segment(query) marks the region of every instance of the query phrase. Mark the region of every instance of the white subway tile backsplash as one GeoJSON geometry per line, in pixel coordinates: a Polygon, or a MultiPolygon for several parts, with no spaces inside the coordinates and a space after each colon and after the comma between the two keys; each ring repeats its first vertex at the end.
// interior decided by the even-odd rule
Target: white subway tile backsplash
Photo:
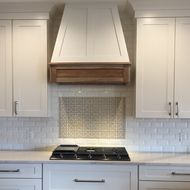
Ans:
{"type": "Polygon", "coordinates": [[[180,145],[176,145],[175,147],[174,145],[174,150],[175,152],[179,152],[183,153],[184,152],[188,152],[188,149],[190,149],[186,146],[180,145]]]}

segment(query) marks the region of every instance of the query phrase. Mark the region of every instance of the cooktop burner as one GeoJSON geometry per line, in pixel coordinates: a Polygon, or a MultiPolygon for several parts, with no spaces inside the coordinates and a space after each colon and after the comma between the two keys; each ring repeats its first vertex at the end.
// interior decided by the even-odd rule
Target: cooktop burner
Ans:
{"type": "Polygon", "coordinates": [[[80,147],[77,145],[60,145],[54,150],[50,158],[50,160],[90,160],[117,161],[130,161],[129,155],[124,147],[80,147]]]}

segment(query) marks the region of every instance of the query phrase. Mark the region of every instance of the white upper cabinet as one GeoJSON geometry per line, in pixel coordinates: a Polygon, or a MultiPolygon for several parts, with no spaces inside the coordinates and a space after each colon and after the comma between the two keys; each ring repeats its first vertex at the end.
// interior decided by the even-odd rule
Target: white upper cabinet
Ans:
{"type": "Polygon", "coordinates": [[[31,116],[36,117],[43,116],[47,116],[47,24],[46,20],[14,20],[13,23],[13,75],[14,93],[15,111],[15,115],[22,116],[31,116]]]}
{"type": "Polygon", "coordinates": [[[113,62],[128,63],[129,59],[124,37],[120,20],[117,5],[110,3],[105,4],[91,3],[84,3],[76,4],[66,4],[57,38],[51,62],[54,63],[77,63],[84,62],[82,63],[96,62],[94,63],[103,62],[108,63],[113,62]]]}
{"type": "Polygon", "coordinates": [[[174,66],[174,35],[175,19],[167,19],[147,18],[145,19],[138,19],[137,26],[137,56],[136,63],[137,61],[136,76],[136,117],[169,118],[172,116],[168,113],[172,113],[172,106],[169,104],[173,104],[173,82],[174,72],[173,74],[174,66]]]}
{"type": "Polygon", "coordinates": [[[190,71],[190,56],[189,51],[190,45],[190,18],[152,18],[145,18],[141,19],[138,19],[137,34],[137,68],[136,83],[137,81],[136,90],[136,117],[155,118],[190,118],[190,92],[188,84],[190,80],[189,69],[190,71]]]}
{"type": "Polygon", "coordinates": [[[12,44],[11,21],[5,20],[0,20],[0,116],[11,116],[12,114],[12,50],[11,48],[12,44]]]}
{"type": "Polygon", "coordinates": [[[175,58],[175,107],[175,117],[186,118],[190,118],[190,90],[189,86],[190,76],[189,70],[190,72],[190,18],[177,18],[176,21],[176,37],[175,58]]]}
{"type": "Polygon", "coordinates": [[[47,116],[47,20],[0,20],[0,116],[40,117],[47,116]]]}

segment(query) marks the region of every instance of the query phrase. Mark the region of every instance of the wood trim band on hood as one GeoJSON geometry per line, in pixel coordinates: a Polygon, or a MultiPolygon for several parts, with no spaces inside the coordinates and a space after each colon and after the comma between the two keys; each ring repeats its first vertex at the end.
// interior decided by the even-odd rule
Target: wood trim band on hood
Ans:
{"type": "Polygon", "coordinates": [[[72,65],[67,65],[63,64],[65,65],[51,65],[49,69],[50,82],[64,84],[126,84],[131,81],[130,80],[130,65],[121,64],[113,65],[80,65],[76,64],[71,66],[72,65]]]}

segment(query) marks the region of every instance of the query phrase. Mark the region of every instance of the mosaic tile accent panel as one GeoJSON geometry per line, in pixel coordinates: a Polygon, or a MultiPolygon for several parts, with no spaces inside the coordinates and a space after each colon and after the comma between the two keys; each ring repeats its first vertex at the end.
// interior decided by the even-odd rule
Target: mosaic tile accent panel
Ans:
{"type": "Polygon", "coordinates": [[[59,98],[60,108],[60,138],[92,138],[113,139],[121,139],[125,138],[125,98],[119,97],[63,97],[59,98]]]}

